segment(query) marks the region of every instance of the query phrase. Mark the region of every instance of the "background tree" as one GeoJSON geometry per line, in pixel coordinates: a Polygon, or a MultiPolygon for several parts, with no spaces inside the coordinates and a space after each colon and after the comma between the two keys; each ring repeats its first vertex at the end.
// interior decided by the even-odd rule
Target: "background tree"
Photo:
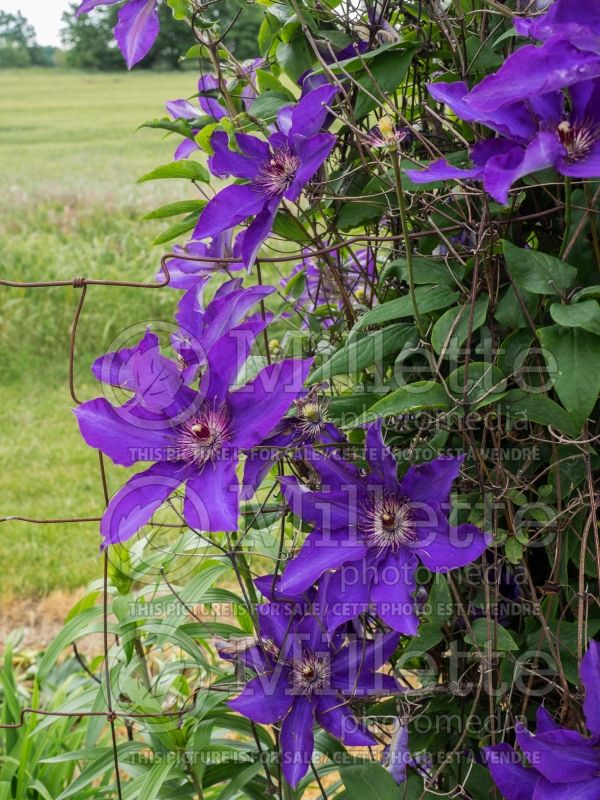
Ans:
{"type": "MultiPolygon", "coordinates": [[[[118,7],[114,6],[99,8],[89,14],[74,16],[78,3],[73,3],[70,9],[64,12],[62,19],[64,27],[61,32],[61,39],[66,51],[65,59],[66,65],[74,68],[105,71],[126,69],[125,64],[114,40],[113,30],[117,20],[118,7]]],[[[180,58],[196,41],[189,27],[174,19],[171,9],[164,3],[159,7],[160,23],[160,33],[151,51],[136,67],[143,68],[181,69],[182,65],[180,58]]],[[[243,60],[255,55],[256,48],[255,43],[262,17],[262,11],[255,5],[242,4],[241,13],[232,29],[227,33],[226,42],[238,59],[243,60]]],[[[222,0],[211,8],[212,18],[219,21],[223,31],[227,30],[240,8],[240,4],[231,0],[222,0]]]]}
{"type": "Polygon", "coordinates": [[[0,67],[26,67],[39,62],[38,53],[44,49],[39,48],[36,41],[35,30],[20,11],[15,14],[0,11],[0,67]]]}

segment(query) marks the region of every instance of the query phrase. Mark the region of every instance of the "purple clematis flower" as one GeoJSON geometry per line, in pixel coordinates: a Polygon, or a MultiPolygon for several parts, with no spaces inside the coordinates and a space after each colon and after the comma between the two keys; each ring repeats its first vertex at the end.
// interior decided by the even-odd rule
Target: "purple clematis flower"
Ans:
{"type": "Polygon", "coordinates": [[[314,721],[346,744],[353,746],[369,746],[377,742],[350,710],[349,701],[352,697],[395,692],[398,687],[393,677],[376,672],[393,654],[398,642],[398,634],[391,633],[369,640],[346,640],[340,636],[327,634],[320,618],[318,601],[302,615],[294,603],[274,602],[258,606],[260,641],[252,652],[251,662],[244,660],[257,674],[238,697],[229,702],[230,707],[252,720],[262,724],[281,723],[280,743],[283,775],[294,788],[309,769],[314,747],[313,731],[314,721]]]}
{"type": "MultiPolygon", "coordinates": [[[[127,0],[119,10],[117,24],[114,30],[115,38],[129,69],[146,56],[157,37],[160,29],[158,13],[158,0],[127,0]]],[[[77,11],[77,15],[89,12],[99,6],[115,5],[120,0],[83,0],[77,11]]]]}
{"type": "Polygon", "coordinates": [[[513,25],[518,33],[544,42],[555,37],[567,39],[581,49],[600,53],[600,9],[596,0],[556,0],[552,3],[545,2],[546,7],[550,6],[545,14],[522,18],[516,18],[513,25]]]}
{"type": "MultiPolygon", "coordinates": [[[[239,257],[238,248],[233,248],[233,230],[228,230],[220,234],[208,244],[204,242],[193,240],[183,245],[174,245],[173,252],[178,258],[169,258],[167,265],[170,278],[168,286],[177,289],[189,289],[196,286],[219,271],[230,270],[236,271],[244,267],[240,261],[227,262],[227,259],[239,257]],[[206,257],[207,261],[193,260],[206,257]]],[[[164,273],[159,269],[154,278],[159,281],[164,279],[164,273]]]]}
{"type": "Polygon", "coordinates": [[[317,443],[334,445],[344,443],[347,439],[334,424],[328,421],[326,400],[318,397],[317,388],[313,388],[303,396],[297,398],[293,403],[295,414],[284,417],[269,437],[262,442],[260,448],[249,453],[244,466],[242,497],[247,500],[253,495],[275,463],[284,457],[289,458],[294,456],[294,449],[298,448],[298,456],[302,457],[302,448],[308,444],[317,443]]]}
{"type": "Polygon", "coordinates": [[[569,111],[565,105],[564,94],[560,91],[552,91],[538,97],[504,106],[493,112],[477,113],[471,106],[464,82],[431,84],[429,88],[434,97],[447,105],[462,119],[483,124],[498,132],[501,136],[477,142],[472,149],[471,155],[475,166],[471,169],[456,168],[443,159],[437,160],[424,170],[406,170],[407,175],[417,184],[449,179],[479,179],[491,196],[500,203],[506,204],[510,187],[522,177],[547,168],[553,168],[562,175],[580,178],[600,177],[600,78],[573,84],[569,89],[570,101],[569,111]]]}
{"type": "Polygon", "coordinates": [[[600,707],[597,700],[600,689],[600,644],[592,640],[580,666],[580,677],[585,689],[584,711],[587,727],[593,736],[587,738],[576,731],[560,727],[542,706],[537,711],[537,731],[534,735],[519,723],[516,727],[516,736],[519,746],[532,766],[528,768],[524,767],[519,756],[511,746],[505,743],[484,748],[489,769],[496,784],[506,800],[562,800],[567,797],[573,800],[596,800],[600,795],[600,707]]]}
{"type": "MultiPolygon", "coordinates": [[[[306,312],[312,313],[321,306],[327,306],[341,310],[343,306],[338,285],[332,278],[329,266],[320,268],[309,256],[294,267],[289,277],[281,278],[280,283],[284,296],[292,302],[295,310],[302,318],[302,327],[308,327],[308,321],[305,317],[306,312]],[[301,274],[304,278],[304,286],[299,296],[293,297],[294,287],[301,274]]],[[[364,248],[348,255],[341,264],[337,251],[330,252],[330,258],[337,262],[347,292],[353,305],[358,306],[365,301],[365,297],[376,283],[376,264],[372,251],[364,248]]],[[[321,316],[323,327],[330,327],[334,320],[332,316],[321,316]]]]}
{"type": "Polygon", "coordinates": [[[478,558],[487,547],[488,537],[471,523],[452,527],[448,518],[452,485],[459,473],[463,458],[444,457],[410,468],[402,480],[398,481],[396,460],[383,441],[380,420],[369,426],[366,436],[365,457],[370,469],[367,475],[335,453],[327,456],[306,447],[305,456],[321,480],[320,489],[312,492],[292,477],[281,478],[282,491],[293,513],[313,527],[297,556],[287,565],[281,580],[281,591],[296,593],[308,588],[324,573],[335,570],[328,583],[326,627],[331,630],[363,612],[374,609],[389,627],[408,635],[417,634],[418,622],[413,595],[416,588],[415,572],[419,561],[432,572],[444,572],[470,563],[478,558]]]}
{"type": "Polygon", "coordinates": [[[254,319],[227,331],[212,346],[207,355],[207,366],[198,391],[186,386],[178,364],[160,354],[157,337],[150,333],[111,369],[106,363],[99,368],[108,379],[123,380],[135,395],[121,406],[114,406],[102,397],[84,403],[74,410],[83,437],[87,444],[102,451],[117,464],[130,466],[140,461],[154,461],[150,468],[133,476],[113,497],[104,514],[100,528],[105,545],[127,540],[149,521],[154,512],[183,484],[186,488],[183,515],[188,525],[198,530],[219,531],[236,529],[239,507],[239,488],[236,470],[241,454],[261,442],[273,429],[302,390],[311,362],[289,359],[266,367],[251,381],[238,389],[232,389],[239,370],[247,359],[255,339],[266,323],[254,319]]]}
{"type": "Polygon", "coordinates": [[[270,136],[267,142],[249,134],[238,134],[236,138],[239,152],[230,149],[228,135],[217,130],[210,140],[214,153],[209,159],[209,166],[213,174],[219,177],[230,176],[246,180],[244,184],[231,184],[220,191],[209,202],[200,216],[193,238],[202,239],[216,236],[224,230],[235,227],[250,217],[255,217],[243,234],[241,249],[243,261],[248,268],[252,265],[261,244],[270,233],[276,212],[283,199],[297,201],[306,183],[312,179],[335,145],[336,136],[320,131],[327,112],[326,104],[330,102],[338,90],[334,87],[322,86],[307,95],[295,105],[280,109],[277,119],[277,131],[270,136]]]}
{"type": "MultiPolygon", "coordinates": [[[[228,113],[226,108],[215,98],[215,93],[219,88],[219,83],[217,78],[209,73],[201,77],[198,82],[198,93],[199,107],[195,106],[189,99],[179,99],[167,101],[166,108],[168,112],[174,120],[183,119],[191,122],[196,121],[204,114],[218,121],[228,113]]],[[[195,140],[186,137],[174,152],[174,160],[180,160],[188,157],[192,152],[201,149],[195,140]]],[[[194,136],[200,132],[200,128],[191,126],[194,136]]]]}
{"type": "Polygon", "coordinates": [[[507,59],[496,73],[486,76],[469,94],[466,101],[473,111],[479,114],[491,113],[510,104],[528,99],[534,101],[541,95],[563,90],[582,81],[590,80],[600,75],[600,57],[596,54],[557,36],[540,47],[535,45],[527,45],[518,49],[507,59]]]}
{"type": "MultiPolygon", "coordinates": [[[[254,286],[247,288],[242,288],[242,279],[233,279],[223,284],[218,288],[209,304],[204,309],[203,296],[207,278],[199,278],[196,285],[186,291],[179,303],[175,318],[179,326],[178,331],[171,336],[171,345],[176,352],[181,363],[183,379],[190,385],[196,377],[200,368],[207,364],[207,354],[216,343],[225,335],[235,336],[232,332],[244,321],[254,324],[262,322],[261,331],[270,319],[270,315],[265,314],[264,319],[258,315],[247,316],[248,311],[260,301],[274,292],[274,286],[254,286]]],[[[245,336],[243,328],[241,336],[245,336]]]]}

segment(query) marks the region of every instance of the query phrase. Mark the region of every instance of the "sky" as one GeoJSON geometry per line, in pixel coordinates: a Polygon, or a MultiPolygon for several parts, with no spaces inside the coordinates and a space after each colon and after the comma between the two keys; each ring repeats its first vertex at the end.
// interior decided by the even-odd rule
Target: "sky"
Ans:
{"type": "Polygon", "coordinates": [[[35,28],[39,45],[60,45],[59,32],[61,28],[61,15],[70,5],[69,0],[0,0],[0,11],[14,12],[20,11],[35,28]]]}

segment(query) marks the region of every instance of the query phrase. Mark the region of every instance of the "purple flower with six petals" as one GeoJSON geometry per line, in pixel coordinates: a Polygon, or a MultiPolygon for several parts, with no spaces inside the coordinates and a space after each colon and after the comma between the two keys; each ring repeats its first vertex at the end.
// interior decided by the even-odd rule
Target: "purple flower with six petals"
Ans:
{"type": "Polygon", "coordinates": [[[231,184],[220,191],[209,202],[201,214],[194,232],[194,238],[203,239],[216,236],[223,231],[235,227],[250,217],[255,217],[243,234],[241,252],[244,264],[251,267],[261,244],[270,233],[277,209],[284,199],[296,202],[307,182],[312,179],[335,145],[336,136],[320,131],[327,113],[327,105],[338,91],[335,87],[322,86],[308,94],[294,106],[284,107],[278,112],[277,131],[270,136],[267,142],[249,134],[237,134],[236,140],[239,152],[230,149],[228,135],[220,130],[212,134],[211,141],[214,153],[209,159],[209,166],[213,174],[219,177],[232,176],[248,181],[243,184],[231,184]]]}
{"type": "Polygon", "coordinates": [[[293,513],[313,527],[297,556],[287,565],[281,580],[281,592],[299,593],[312,585],[322,574],[333,570],[326,592],[335,602],[327,602],[327,628],[332,630],[360,613],[373,609],[391,628],[408,635],[415,635],[419,626],[412,595],[416,588],[415,574],[419,561],[432,572],[443,572],[471,563],[483,553],[488,544],[488,537],[474,525],[464,524],[453,528],[448,518],[452,484],[458,476],[462,458],[441,457],[409,469],[403,479],[398,482],[396,459],[383,442],[380,420],[369,426],[366,436],[365,457],[371,469],[367,475],[335,453],[326,456],[306,447],[305,456],[319,477],[322,487],[312,492],[293,477],[281,477],[282,491],[293,513]]]}
{"type": "Polygon", "coordinates": [[[542,705],[537,712],[537,732],[533,735],[521,724],[516,725],[516,737],[519,746],[532,766],[528,768],[524,767],[519,756],[511,746],[505,743],[484,748],[489,769],[496,784],[506,800],[562,800],[567,797],[573,800],[596,800],[600,795],[600,707],[598,703],[598,694],[600,690],[600,644],[592,640],[580,666],[580,677],[585,689],[584,711],[587,727],[593,735],[588,738],[576,731],[560,727],[542,705]]]}

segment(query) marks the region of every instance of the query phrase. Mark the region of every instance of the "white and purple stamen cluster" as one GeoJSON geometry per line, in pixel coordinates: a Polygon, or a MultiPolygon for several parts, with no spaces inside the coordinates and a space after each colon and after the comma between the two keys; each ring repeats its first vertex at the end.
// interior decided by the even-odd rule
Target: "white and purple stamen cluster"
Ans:
{"type": "Polygon", "coordinates": [[[586,121],[572,123],[568,120],[563,120],[557,127],[557,132],[561,142],[567,151],[569,161],[575,162],[584,158],[588,155],[594,144],[600,140],[600,127],[596,124],[584,122],[586,121]]]}
{"type": "Polygon", "coordinates": [[[183,460],[202,467],[209,461],[214,461],[219,455],[223,447],[230,438],[230,416],[225,403],[215,406],[205,403],[199,413],[182,424],[179,429],[177,439],[179,456],[183,460]]]}
{"type": "Polygon", "coordinates": [[[292,661],[291,668],[291,682],[293,693],[297,695],[311,695],[322,691],[329,688],[331,675],[329,654],[325,653],[321,654],[309,652],[304,652],[302,657],[292,661]]]}
{"type": "Polygon", "coordinates": [[[382,553],[390,549],[394,551],[413,542],[415,538],[415,524],[413,511],[408,500],[404,497],[393,494],[386,494],[376,497],[365,510],[365,520],[362,526],[367,545],[382,553]]]}
{"type": "Polygon", "coordinates": [[[255,181],[258,187],[268,195],[274,197],[283,195],[291,186],[297,174],[300,164],[299,156],[287,148],[279,148],[274,150],[270,158],[265,161],[262,166],[258,176],[255,181]]]}
{"type": "Polygon", "coordinates": [[[302,438],[309,440],[314,440],[322,433],[328,421],[327,412],[327,403],[319,398],[307,398],[303,400],[296,400],[294,404],[297,409],[297,428],[302,438]]]}

